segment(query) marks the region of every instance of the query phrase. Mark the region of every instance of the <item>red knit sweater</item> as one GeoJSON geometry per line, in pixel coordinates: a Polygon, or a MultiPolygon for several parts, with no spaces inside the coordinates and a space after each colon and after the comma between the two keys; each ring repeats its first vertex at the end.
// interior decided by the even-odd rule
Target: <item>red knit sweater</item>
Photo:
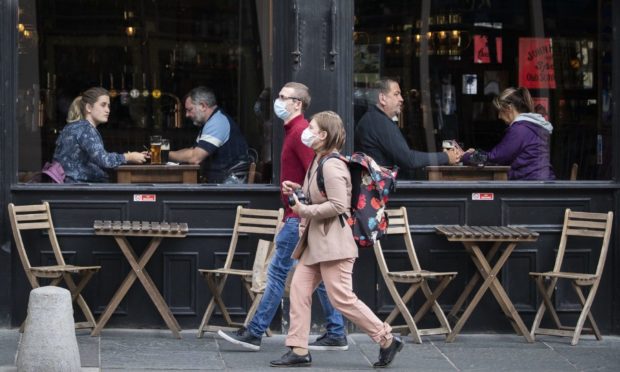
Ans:
{"type": "MultiPolygon", "coordinates": [[[[284,127],[285,132],[281,155],[280,186],[284,180],[292,181],[302,185],[306,172],[314,156],[314,151],[310,148],[304,145],[301,141],[301,134],[304,129],[308,127],[308,121],[304,118],[303,113],[294,118],[287,124],[284,127]]],[[[283,204],[286,208],[284,218],[297,216],[291,209],[288,204],[288,197],[281,193],[281,197],[283,204]]]]}

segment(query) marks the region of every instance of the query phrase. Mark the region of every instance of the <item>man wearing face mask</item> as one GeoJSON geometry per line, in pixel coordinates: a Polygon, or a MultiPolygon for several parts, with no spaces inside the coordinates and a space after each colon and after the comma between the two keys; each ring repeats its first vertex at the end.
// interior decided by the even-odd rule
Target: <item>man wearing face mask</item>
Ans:
{"type": "Polygon", "coordinates": [[[192,120],[194,125],[202,128],[196,140],[195,146],[175,151],[170,151],[169,156],[170,161],[194,164],[202,164],[202,171],[209,183],[220,183],[224,181],[230,168],[239,162],[247,159],[248,145],[237,124],[218,107],[214,92],[210,89],[203,86],[199,86],[191,90],[185,98],[186,117],[192,120]]]}
{"type": "Polygon", "coordinates": [[[354,151],[361,151],[372,157],[380,165],[392,168],[395,164],[403,170],[411,170],[429,165],[437,165],[454,164],[460,161],[462,151],[453,149],[442,152],[430,153],[422,152],[410,149],[403,135],[393,119],[399,115],[402,108],[403,100],[398,82],[388,78],[383,78],[375,83],[376,105],[370,105],[367,111],[356,125],[354,151]]]}
{"type": "MultiPolygon", "coordinates": [[[[311,99],[308,87],[301,83],[289,82],[281,89],[273,107],[275,115],[284,122],[284,140],[281,153],[280,182],[282,186],[281,196],[282,202],[286,209],[284,217],[284,225],[276,237],[276,251],[270,263],[265,291],[263,297],[253,318],[248,324],[247,328],[242,328],[234,332],[225,332],[219,329],[218,334],[225,340],[255,351],[260,350],[261,338],[273,319],[283,296],[287,277],[295,262],[291,255],[299,239],[299,216],[294,213],[288,203],[289,185],[284,185],[283,181],[288,180],[300,186],[315,153],[310,147],[315,136],[308,130],[308,122],[303,115],[310,103],[311,99]]],[[[327,332],[309,346],[309,350],[348,350],[348,345],[344,328],[344,321],[342,316],[330,303],[323,283],[316,289],[325,313],[327,332]]]]}

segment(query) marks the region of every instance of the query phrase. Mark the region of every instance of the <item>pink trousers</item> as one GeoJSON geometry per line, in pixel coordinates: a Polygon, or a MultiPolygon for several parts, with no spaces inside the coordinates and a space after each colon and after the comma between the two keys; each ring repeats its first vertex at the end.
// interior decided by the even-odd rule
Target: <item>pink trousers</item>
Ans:
{"type": "Polygon", "coordinates": [[[319,283],[323,280],[331,304],[383,348],[392,338],[390,325],[381,321],[355,294],[352,289],[352,272],[355,258],[323,262],[313,265],[305,265],[300,262],[297,266],[292,281],[290,291],[290,327],[285,345],[291,347],[308,348],[308,340],[311,323],[311,313],[312,295],[319,283]]]}

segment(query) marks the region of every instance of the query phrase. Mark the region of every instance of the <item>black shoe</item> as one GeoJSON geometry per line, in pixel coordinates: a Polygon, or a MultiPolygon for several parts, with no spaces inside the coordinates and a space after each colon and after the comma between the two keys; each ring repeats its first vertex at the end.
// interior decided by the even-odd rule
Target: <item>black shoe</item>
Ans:
{"type": "Polygon", "coordinates": [[[307,367],[311,366],[312,359],[310,353],[303,356],[296,354],[291,350],[285,354],[278,360],[271,361],[270,364],[271,367],[307,367]]]}
{"type": "Polygon", "coordinates": [[[238,330],[234,332],[225,332],[221,330],[218,330],[218,335],[222,337],[226,341],[242,346],[245,348],[250,349],[256,351],[260,350],[261,337],[257,337],[251,334],[247,329],[242,327],[238,330]]]}
{"type": "Polygon", "coordinates": [[[397,353],[401,351],[403,347],[403,343],[399,337],[394,336],[392,342],[390,346],[386,348],[380,348],[379,359],[376,363],[373,364],[373,367],[378,368],[384,368],[390,365],[397,353]]]}
{"type": "Polygon", "coordinates": [[[329,337],[327,333],[324,333],[313,342],[308,345],[308,350],[327,351],[337,351],[341,350],[343,351],[348,350],[348,344],[346,336],[341,338],[337,338],[329,337]]]}

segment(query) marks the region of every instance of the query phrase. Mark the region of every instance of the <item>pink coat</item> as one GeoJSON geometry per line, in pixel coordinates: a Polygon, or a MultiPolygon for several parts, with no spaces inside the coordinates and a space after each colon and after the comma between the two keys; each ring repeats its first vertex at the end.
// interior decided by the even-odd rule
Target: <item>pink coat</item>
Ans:
{"type": "Polygon", "coordinates": [[[300,212],[302,219],[301,225],[306,227],[292,255],[293,259],[299,259],[304,265],[312,265],[320,262],[338,260],[348,258],[358,257],[358,249],[353,237],[351,229],[345,221],[344,228],[338,216],[343,213],[350,214],[351,192],[351,176],[347,166],[344,162],[335,157],[326,161],[323,166],[323,175],[325,188],[328,198],[322,195],[317,185],[317,160],[313,161],[304,180],[302,189],[307,197],[312,201],[312,205],[301,205],[300,212]]]}

